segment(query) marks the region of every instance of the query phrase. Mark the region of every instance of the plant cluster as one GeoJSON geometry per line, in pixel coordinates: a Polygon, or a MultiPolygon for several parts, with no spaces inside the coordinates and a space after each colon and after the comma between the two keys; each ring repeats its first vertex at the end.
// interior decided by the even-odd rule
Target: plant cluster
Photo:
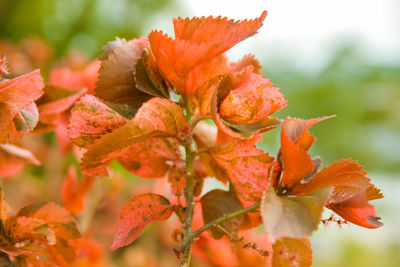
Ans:
{"type": "MultiPolygon", "coordinates": [[[[8,171],[0,166],[0,171],[10,176],[19,171],[27,161],[37,163],[33,154],[13,143],[26,134],[55,131],[65,151],[73,145],[82,148],[81,169],[84,179],[77,181],[73,169],[64,185],[63,194],[64,206],[74,214],[82,213],[85,197],[98,176],[108,176],[108,166],[116,160],[130,172],[145,179],[163,178],[168,180],[170,187],[162,194],[151,192],[134,196],[125,204],[118,218],[111,251],[133,243],[149,223],[160,221],[176,216],[180,222],[172,234],[181,245],[174,250],[182,266],[189,266],[192,254],[218,266],[218,248],[232,246],[238,264],[256,266],[262,264],[276,266],[310,266],[312,261],[309,237],[321,224],[350,222],[368,228],[376,228],[382,225],[369,201],[383,197],[357,162],[350,159],[343,159],[321,169],[322,159],[318,156],[312,158],[308,151],[316,139],[308,130],[315,124],[329,118],[325,117],[305,120],[291,117],[282,120],[270,116],[287,106],[284,95],[263,75],[259,61],[252,55],[246,55],[237,62],[231,62],[224,53],[238,43],[257,33],[267,14],[264,10],[261,16],[252,20],[235,21],[219,17],[173,19],[175,39],[159,31],[152,31],[148,36],[127,41],[118,38],[104,46],[102,56],[78,74],[67,69],[56,70],[51,73],[49,83],[44,84],[39,71],[12,79],[6,79],[8,74],[4,60],[0,62],[0,75],[4,78],[0,85],[0,165],[8,164],[8,171]],[[275,157],[256,147],[264,133],[280,126],[280,151],[275,157]],[[226,190],[205,187],[204,182],[209,177],[214,177],[226,185],[226,190]],[[330,209],[346,221],[335,218],[321,219],[324,208],[330,209]],[[262,240],[248,231],[256,228],[263,228],[262,240]]],[[[62,208],[50,203],[30,206],[11,216],[2,195],[1,202],[1,235],[0,250],[9,256],[8,260],[35,266],[68,265],[69,259],[78,253],[80,236],[73,218],[62,208]]]]}

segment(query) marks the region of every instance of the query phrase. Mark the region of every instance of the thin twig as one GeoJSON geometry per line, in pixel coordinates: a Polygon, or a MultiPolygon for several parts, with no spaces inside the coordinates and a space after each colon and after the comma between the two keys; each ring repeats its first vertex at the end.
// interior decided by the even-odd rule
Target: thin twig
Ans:
{"type": "Polygon", "coordinates": [[[253,249],[258,252],[261,256],[267,256],[270,254],[269,251],[261,249],[259,249],[255,243],[247,242],[244,241],[243,237],[241,238],[234,237],[232,234],[223,227],[220,225],[216,225],[216,227],[220,230],[232,241],[241,243],[243,246],[243,248],[249,248],[253,249]]]}
{"type": "Polygon", "coordinates": [[[213,227],[221,223],[231,219],[237,216],[245,213],[250,212],[256,209],[260,206],[260,202],[249,207],[230,213],[223,216],[205,225],[197,230],[193,232],[193,234],[195,237],[211,227],[213,227]]]}

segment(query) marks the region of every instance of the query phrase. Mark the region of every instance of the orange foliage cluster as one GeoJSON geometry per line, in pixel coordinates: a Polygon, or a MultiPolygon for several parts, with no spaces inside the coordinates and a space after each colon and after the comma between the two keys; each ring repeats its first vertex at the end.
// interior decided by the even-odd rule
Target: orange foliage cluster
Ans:
{"type": "MultiPolygon", "coordinates": [[[[194,258],[216,266],[310,266],[312,252],[308,238],[321,222],[321,214],[326,206],[347,221],[368,228],[376,228],[382,225],[369,201],[383,197],[357,162],[350,159],[340,160],[320,170],[321,158],[311,156],[308,151],[316,138],[308,132],[312,125],[329,117],[306,120],[289,117],[283,120],[269,117],[287,105],[284,95],[262,74],[260,63],[251,55],[246,55],[237,62],[231,62],[224,53],[236,44],[257,33],[268,13],[264,12],[254,20],[235,21],[219,17],[173,19],[175,39],[159,31],[153,31],[146,37],[127,41],[119,38],[107,44],[98,60],[88,63],[78,71],[70,68],[58,68],[51,72],[49,82],[45,84],[38,70],[13,79],[4,79],[8,76],[5,60],[0,60],[0,77],[4,78],[0,83],[0,177],[11,177],[21,170],[26,162],[40,163],[30,151],[17,145],[21,137],[30,133],[55,132],[63,153],[73,150],[81,161],[82,178],[77,180],[76,171],[72,166],[62,188],[62,200],[65,208],[77,216],[85,212],[85,199],[99,176],[110,175],[109,165],[115,160],[133,174],[148,179],[164,177],[168,184],[155,186],[153,192],[136,195],[127,202],[118,216],[112,250],[128,245],[136,240],[149,223],[168,219],[170,234],[174,233],[175,242],[165,245],[171,248],[181,257],[185,232],[176,229],[187,228],[188,216],[194,216],[192,226],[195,231],[210,223],[206,230],[198,232],[193,247],[194,258]],[[281,147],[275,158],[255,146],[264,132],[281,126],[281,147]],[[214,177],[229,186],[228,190],[206,188],[203,183],[207,177],[214,177]],[[225,216],[251,206],[255,207],[226,220],[217,221],[225,216]],[[193,194],[194,215],[188,209],[193,194]],[[255,229],[263,225],[263,234],[257,235],[255,229]],[[212,123],[203,122],[211,118],[212,123]]],[[[101,247],[87,235],[82,240],[73,217],[64,209],[52,203],[28,206],[12,216],[2,194],[1,203],[1,226],[0,249],[8,261],[36,266],[104,266],[101,247]]]]}

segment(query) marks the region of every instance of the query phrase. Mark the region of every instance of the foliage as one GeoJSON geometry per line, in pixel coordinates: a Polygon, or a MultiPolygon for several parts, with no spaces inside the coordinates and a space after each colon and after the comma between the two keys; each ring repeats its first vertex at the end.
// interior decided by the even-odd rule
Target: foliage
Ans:
{"type": "MultiPolygon", "coordinates": [[[[176,218],[173,234],[180,246],[174,249],[181,266],[189,266],[192,255],[219,266],[243,266],[243,264],[282,266],[311,266],[312,254],[309,237],[325,221],[321,218],[324,208],[330,209],[349,222],[368,228],[377,228],[383,225],[369,201],[383,197],[357,162],[350,159],[339,160],[320,170],[322,162],[320,157],[312,157],[308,151],[316,139],[308,130],[315,124],[329,118],[325,117],[306,120],[289,117],[283,120],[270,116],[287,106],[287,101],[284,96],[261,71],[261,64],[251,55],[246,55],[237,62],[230,62],[224,53],[236,44],[257,33],[267,14],[265,10],[259,17],[251,20],[235,21],[219,17],[173,19],[175,39],[157,30],[144,37],[127,41],[118,38],[104,46],[99,61],[92,61],[79,71],[73,71],[67,68],[53,70],[49,81],[45,86],[38,70],[11,80],[3,66],[0,96],[2,122],[0,130],[1,143],[15,142],[28,133],[42,133],[55,131],[64,154],[73,150],[80,160],[82,177],[78,182],[75,169],[69,165],[69,173],[63,184],[62,200],[66,208],[75,215],[84,212],[84,200],[95,185],[97,176],[115,176],[109,167],[115,160],[133,174],[147,179],[162,178],[168,182],[167,186],[155,187],[154,191],[135,195],[125,205],[117,218],[112,251],[136,241],[149,223],[176,218]],[[264,133],[277,127],[281,127],[279,151],[275,157],[256,147],[264,133]],[[214,177],[227,185],[227,190],[213,189],[206,193],[202,190],[206,177],[214,177]],[[263,237],[254,237],[251,231],[259,227],[263,227],[263,237]],[[215,258],[219,252],[231,259],[221,263],[215,258]]],[[[47,245],[54,263],[62,266],[87,260],[89,265],[95,261],[90,256],[99,254],[96,244],[88,237],[80,240],[80,235],[58,229],[59,224],[67,224],[77,233],[76,226],[71,216],[62,208],[50,208],[46,205],[33,209],[23,209],[12,218],[41,218],[41,224],[24,230],[30,235],[36,234],[36,227],[46,223],[47,245]],[[65,242],[74,242],[77,238],[84,244],[83,248],[65,242]],[[52,255],[54,248],[60,255],[52,255]]],[[[21,156],[6,143],[2,153],[10,153],[0,159],[0,167],[14,157],[35,163],[35,159],[28,152],[21,156]]],[[[2,219],[5,238],[14,240],[21,230],[8,226],[7,207],[4,203],[2,219]]],[[[37,251],[24,245],[24,254],[7,248],[0,249],[9,256],[8,261],[20,262],[21,255],[37,255],[37,251]]],[[[83,224],[82,233],[89,235],[89,228],[83,224]]],[[[23,259],[35,265],[34,258],[23,259]]],[[[28,237],[30,243],[36,236],[28,237]]]]}

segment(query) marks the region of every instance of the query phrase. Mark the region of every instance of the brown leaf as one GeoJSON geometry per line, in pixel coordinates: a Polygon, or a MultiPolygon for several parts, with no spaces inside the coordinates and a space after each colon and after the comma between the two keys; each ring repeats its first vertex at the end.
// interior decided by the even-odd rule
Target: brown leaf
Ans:
{"type": "MultiPolygon", "coordinates": [[[[242,206],[239,200],[232,192],[217,189],[211,191],[206,194],[200,199],[204,224],[207,224],[225,215],[242,209],[242,206]]],[[[244,220],[244,216],[240,215],[233,218],[225,222],[221,223],[221,226],[231,233],[234,232],[238,232],[240,226],[244,220]]],[[[210,227],[210,233],[215,239],[219,239],[223,237],[225,233],[216,227],[210,227]]]]}
{"type": "Polygon", "coordinates": [[[153,59],[151,55],[148,54],[152,52],[150,50],[144,49],[142,55],[142,57],[138,59],[135,65],[134,76],[135,81],[137,89],[145,93],[149,94],[153,96],[164,97],[169,98],[169,89],[165,81],[159,72],[158,68],[153,59]]]}
{"type": "Polygon", "coordinates": [[[152,96],[137,89],[134,76],[135,65],[142,54],[144,48],[148,47],[148,41],[144,38],[141,38],[128,41],[121,39],[117,40],[117,42],[110,46],[106,46],[105,50],[106,54],[103,58],[95,91],[95,95],[107,101],[115,103],[127,104],[137,109],[146,101],[150,99],[152,96]]]}

